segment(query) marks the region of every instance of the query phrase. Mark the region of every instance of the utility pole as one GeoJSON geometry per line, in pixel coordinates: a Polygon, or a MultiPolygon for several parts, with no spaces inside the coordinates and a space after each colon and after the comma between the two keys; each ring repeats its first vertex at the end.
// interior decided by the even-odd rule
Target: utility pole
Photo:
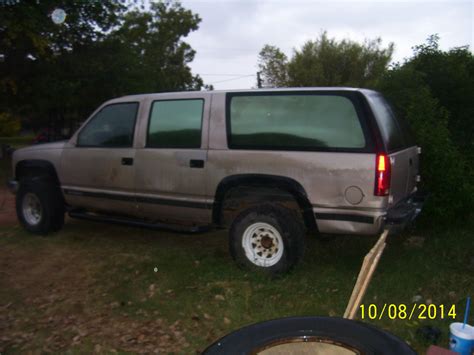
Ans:
{"type": "Polygon", "coordinates": [[[259,89],[262,88],[262,84],[261,73],[260,71],[258,72],[257,73],[257,86],[259,89]]]}

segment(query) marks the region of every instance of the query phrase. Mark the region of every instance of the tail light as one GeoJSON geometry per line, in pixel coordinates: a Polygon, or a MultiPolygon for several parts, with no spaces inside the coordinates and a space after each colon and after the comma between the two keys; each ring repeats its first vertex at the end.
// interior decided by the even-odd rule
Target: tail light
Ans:
{"type": "Polygon", "coordinates": [[[376,159],[376,167],[375,190],[375,196],[386,196],[389,194],[391,175],[391,170],[390,161],[389,157],[385,154],[377,154],[376,159]]]}

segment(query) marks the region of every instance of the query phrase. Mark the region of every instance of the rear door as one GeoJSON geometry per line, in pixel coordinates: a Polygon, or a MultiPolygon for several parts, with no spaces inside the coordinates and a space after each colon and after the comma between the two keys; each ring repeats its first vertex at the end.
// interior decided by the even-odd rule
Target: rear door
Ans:
{"type": "Polygon", "coordinates": [[[211,219],[211,211],[212,202],[207,195],[208,162],[207,155],[208,120],[211,96],[207,93],[191,93],[182,98],[173,94],[167,95],[161,95],[156,99],[151,99],[146,103],[149,111],[146,125],[141,128],[144,147],[137,150],[135,157],[135,184],[140,215],[150,222],[158,221],[177,222],[188,222],[208,224],[211,219]]]}
{"type": "Polygon", "coordinates": [[[394,204],[411,194],[414,190],[419,169],[419,158],[418,149],[412,137],[411,133],[407,124],[400,119],[396,117],[391,107],[381,94],[374,92],[366,93],[373,110],[391,163],[391,173],[390,204],[394,204]]]}

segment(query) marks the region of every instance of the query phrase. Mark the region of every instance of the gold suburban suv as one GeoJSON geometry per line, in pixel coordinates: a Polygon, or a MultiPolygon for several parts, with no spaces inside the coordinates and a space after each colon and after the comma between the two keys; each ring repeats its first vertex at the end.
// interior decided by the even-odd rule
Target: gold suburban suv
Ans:
{"type": "Polygon", "coordinates": [[[404,123],[396,117],[382,95],[374,91],[354,88],[289,88],[263,90],[183,92],[135,95],[113,99],[101,105],[68,141],[33,146],[17,150],[13,155],[13,178],[9,186],[16,192],[17,212],[21,224],[30,232],[43,234],[59,230],[63,225],[66,212],[72,217],[193,232],[212,226],[229,228],[230,252],[239,265],[276,273],[289,269],[303,256],[306,230],[329,234],[335,233],[373,235],[385,228],[399,228],[414,219],[423,203],[416,193],[420,149],[413,141],[404,123]]]}

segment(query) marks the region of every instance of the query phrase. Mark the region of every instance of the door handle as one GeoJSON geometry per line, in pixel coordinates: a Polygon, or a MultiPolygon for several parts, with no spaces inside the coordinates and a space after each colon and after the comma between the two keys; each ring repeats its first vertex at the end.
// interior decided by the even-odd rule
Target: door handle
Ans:
{"type": "Polygon", "coordinates": [[[192,168],[204,168],[204,160],[196,159],[191,159],[190,162],[189,166],[192,168]]]}
{"type": "Polygon", "coordinates": [[[130,166],[133,165],[133,158],[127,157],[122,157],[121,162],[122,165],[126,165],[130,166]]]}

